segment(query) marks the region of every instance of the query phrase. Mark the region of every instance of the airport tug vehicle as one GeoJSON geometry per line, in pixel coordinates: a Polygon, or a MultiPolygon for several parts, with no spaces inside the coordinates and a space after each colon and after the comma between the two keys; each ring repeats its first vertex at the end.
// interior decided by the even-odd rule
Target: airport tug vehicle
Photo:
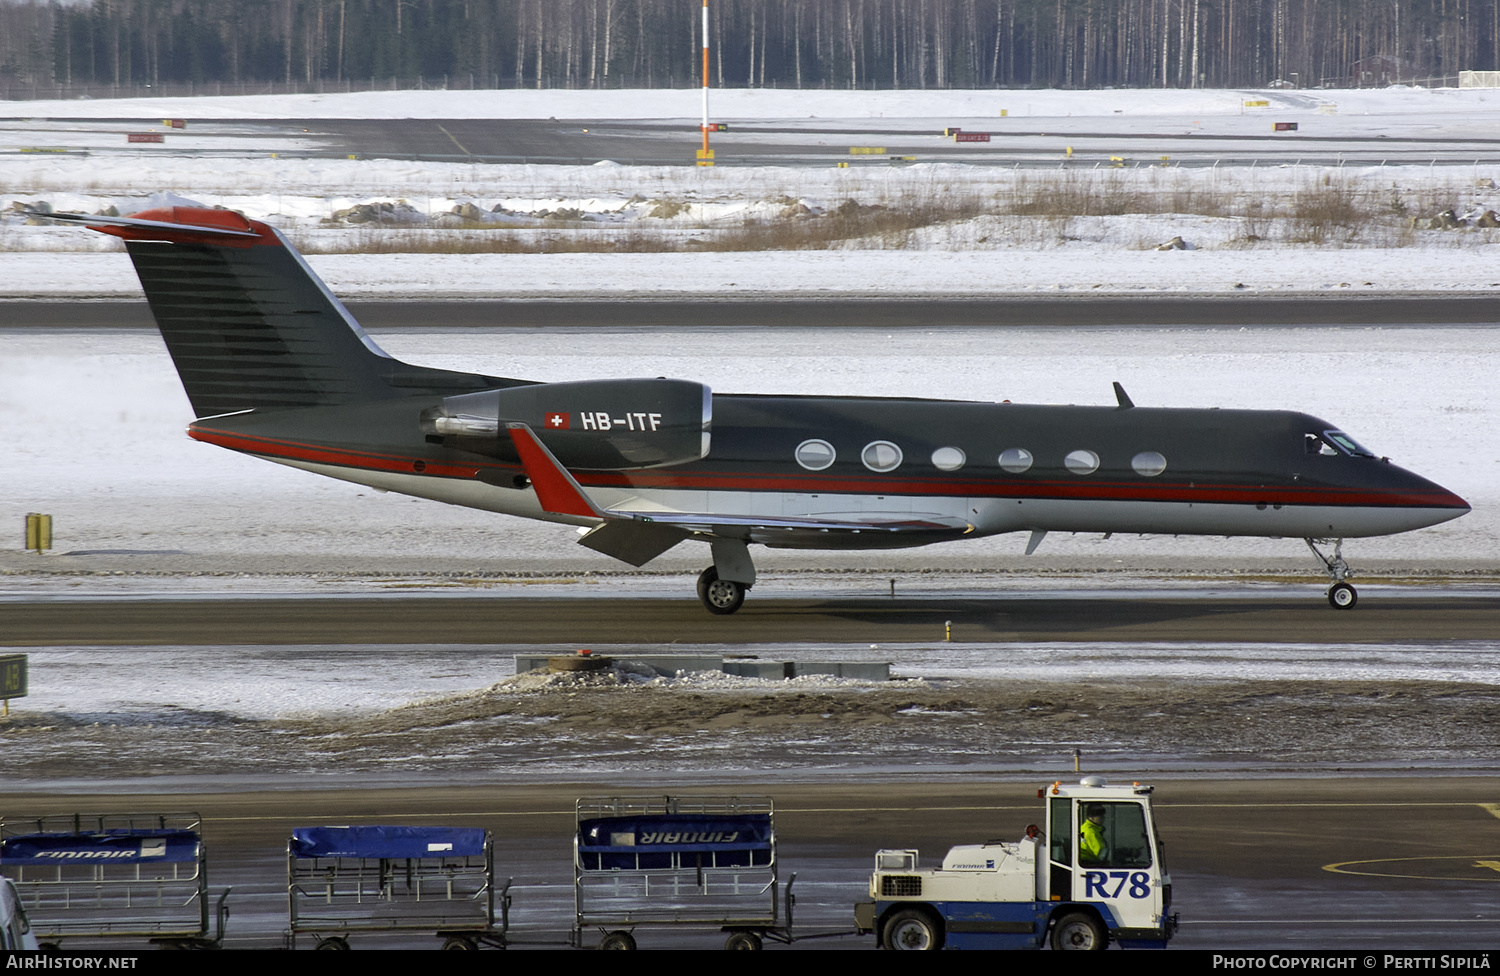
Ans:
{"type": "Polygon", "coordinates": [[[1088,776],[1072,787],[1058,782],[1037,792],[1045,805],[1046,831],[1032,824],[1018,842],[995,841],[951,847],[939,868],[919,869],[917,850],[880,850],[866,900],[855,906],[856,925],[862,934],[875,933],[880,948],[901,950],[1039,948],[1049,942],[1053,949],[1102,950],[1112,942],[1126,948],[1164,948],[1177,929],[1177,916],[1171,913],[1171,886],[1153,816],[1150,785],[1110,786],[1102,777],[1088,776]]]}

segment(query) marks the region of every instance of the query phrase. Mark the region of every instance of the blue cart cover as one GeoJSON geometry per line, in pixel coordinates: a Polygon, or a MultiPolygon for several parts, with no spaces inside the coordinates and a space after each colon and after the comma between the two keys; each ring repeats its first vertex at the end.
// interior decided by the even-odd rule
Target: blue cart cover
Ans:
{"type": "MultiPolygon", "coordinates": [[[[769,865],[772,834],[771,815],[658,814],[621,817],[587,819],[579,822],[578,845],[580,865],[586,869],[598,870],[639,868],[644,869],[673,867],[673,855],[712,854],[711,862],[719,867],[769,865]]],[[[680,858],[678,864],[690,864],[698,859],[680,858]]]]}
{"type": "Polygon", "coordinates": [[[483,856],[485,848],[485,829],[477,828],[364,825],[360,826],[316,827],[294,828],[289,849],[298,858],[332,857],[351,857],[396,859],[483,856]]]}
{"type": "Polygon", "coordinates": [[[200,836],[197,832],[171,829],[145,830],[120,829],[86,833],[61,833],[49,832],[15,835],[0,841],[0,864],[12,865],[195,862],[200,854],[200,836]]]}

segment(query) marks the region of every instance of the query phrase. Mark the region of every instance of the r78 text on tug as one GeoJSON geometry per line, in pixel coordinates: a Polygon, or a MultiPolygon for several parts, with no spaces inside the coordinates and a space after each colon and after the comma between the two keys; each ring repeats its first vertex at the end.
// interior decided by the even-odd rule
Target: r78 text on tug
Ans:
{"type": "Polygon", "coordinates": [[[1073,787],[1057,783],[1037,791],[1044,804],[1045,832],[1033,823],[1018,842],[993,841],[950,848],[940,868],[919,869],[917,850],[880,850],[870,882],[870,900],[855,905],[856,925],[862,933],[875,933],[880,947],[900,950],[1038,948],[1049,941],[1053,949],[1100,950],[1115,942],[1126,948],[1163,948],[1177,929],[1177,916],[1171,913],[1171,885],[1154,819],[1149,785],[1108,786],[1102,777],[1089,776],[1073,787]]]}

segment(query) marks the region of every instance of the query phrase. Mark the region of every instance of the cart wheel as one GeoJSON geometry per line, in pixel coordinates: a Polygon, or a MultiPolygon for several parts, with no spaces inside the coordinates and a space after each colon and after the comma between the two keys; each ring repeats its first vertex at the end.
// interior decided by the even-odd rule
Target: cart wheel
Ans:
{"type": "Polygon", "coordinates": [[[319,950],[348,951],[350,947],[349,943],[344,939],[340,937],[331,937],[320,940],[314,949],[319,950]]]}
{"type": "Polygon", "coordinates": [[[461,951],[477,951],[479,947],[476,941],[471,938],[464,936],[454,936],[446,939],[441,947],[442,950],[461,951]]]}
{"type": "Polygon", "coordinates": [[[738,931],[730,934],[726,941],[725,950],[758,951],[763,949],[762,939],[756,933],[747,931],[738,931]]]}
{"type": "Polygon", "coordinates": [[[632,951],[637,949],[636,941],[630,933],[622,930],[618,930],[609,933],[602,939],[599,945],[600,950],[623,950],[632,951]]]}
{"type": "Polygon", "coordinates": [[[1085,912],[1075,912],[1061,917],[1054,926],[1051,943],[1054,950],[1075,950],[1096,951],[1106,949],[1109,941],[1107,934],[1093,915],[1085,912]]]}
{"type": "Polygon", "coordinates": [[[928,911],[922,908],[906,908],[893,913],[885,923],[883,943],[888,949],[904,951],[928,951],[941,949],[944,941],[944,931],[940,922],[928,911]]]}

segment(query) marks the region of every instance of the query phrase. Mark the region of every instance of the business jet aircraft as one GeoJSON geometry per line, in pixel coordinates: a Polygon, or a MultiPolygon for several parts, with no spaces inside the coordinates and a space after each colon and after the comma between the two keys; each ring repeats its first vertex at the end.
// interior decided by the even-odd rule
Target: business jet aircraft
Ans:
{"type": "Polygon", "coordinates": [[[1403,532],[1449,521],[1470,511],[1462,498],[1373,454],[1327,421],[1292,411],[1137,408],[1117,382],[1113,407],[1029,405],[920,399],[720,394],[687,379],[649,378],[543,383],[408,365],[382,352],[277,229],[232,211],[177,207],[118,217],[48,214],[123,238],[197,419],[187,429],[195,439],[345,481],[484,510],[578,526],[582,545],[639,567],[687,539],[708,542],[713,560],[697,581],[700,599],[712,614],[735,613],[757,578],[748,545],[817,549],[898,548],[1012,532],[1029,532],[1028,555],[1053,531],[1302,537],[1329,574],[1328,601],[1338,609],[1356,605],[1341,540],[1403,532]]]}

